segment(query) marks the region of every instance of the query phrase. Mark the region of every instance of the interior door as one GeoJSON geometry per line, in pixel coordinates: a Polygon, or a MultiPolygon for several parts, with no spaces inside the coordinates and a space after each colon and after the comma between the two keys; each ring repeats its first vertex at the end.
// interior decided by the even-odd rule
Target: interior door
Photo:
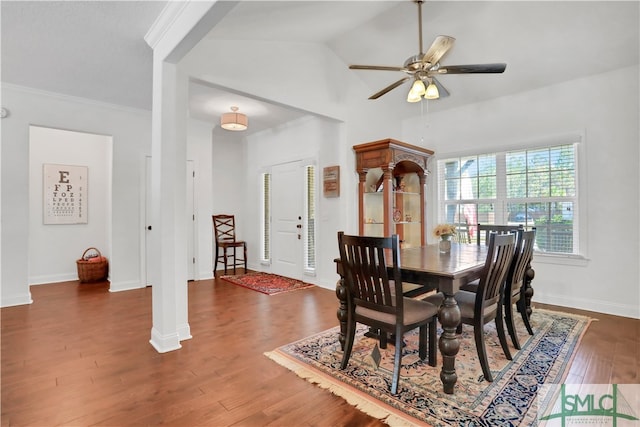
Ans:
{"type": "Polygon", "coordinates": [[[195,199],[194,195],[195,187],[194,183],[195,177],[194,161],[190,160],[187,160],[186,175],[186,181],[187,185],[186,194],[186,198],[187,244],[187,281],[195,280],[195,269],[196,265],[195,246],[195,199]]]}
{"type": "MultiPolygon", "coordinates": [[[[195,267],[196,269],[195,248],[197,243],[195,233],[195,199],[194,195],[195,187],[195,174],[193,161],[187,161],[186,166],[187,179],[186,180],[186,228],[185,228],[187,243],[187,280],[195,280],[195,267]]],[[[151,156],[146,156],[145,161],[145,167],[146,171],[145,178],[145,255],[144,259],[145,267],[145,273],[144,277],[147,286],[151,286],[152,282],[148,273],[150,264],[151,254],[149,250],[149,233],[153,232],[153,226],[151,218],[152,186],[151,187],[152,165],[152,160],[151,156]]]]}
{"type": "Polygon", "coordinates": [[[303,179],[302,162],[293,162],[272,166],[272,179],[271,183],[272,199],[271,207],[272,215],[272,242],[271,251],[273,273],[291,278],[302,279],[303,249],[302,219],[304,202],[303,191],[303,179]]]}
{"type": "Polygon", "coordinates": [[[149,156],[145,156],[145,215],[145,253],[144,278],[146,286],[151,286],[152,282],[149,273],[150,269],[151,251],[149,250],[150,238],[149,234],[151,233],[153,228],[151,216],[152,196],[152,158],[149,156]]]}

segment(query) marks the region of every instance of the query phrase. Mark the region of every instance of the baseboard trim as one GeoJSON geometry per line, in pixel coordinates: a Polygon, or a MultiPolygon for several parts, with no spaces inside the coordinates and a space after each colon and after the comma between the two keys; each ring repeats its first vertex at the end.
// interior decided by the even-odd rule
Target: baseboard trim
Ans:
{"type": "Polygon", "coordinates": [[[151,331],[151,335],[150,344],[160,353],[164,353],[180,349],[181,346],[178,333],[172,333],[167,335],[163,335],[154,328],[153,327],[151,331]]]}
{"type": "Polygon", "coordinates": [[[640,319],[640,311],[637,305],[623,304],[615,304],[598,300],[579,298],[541,292],[535,289],[535,280],[533,284],[534,292],[533,302],[536,302],[558,306],[578,309],[624,317],[640,319]]]}
{"type": "Polygon", "coordinates": [[[32,304],[33,302],[30,291],[26,294],[9,297],[2,298],[0,305],[1,308],[15,306],[32,304]]]}
{"type": "Polygon", "coordinates": [[[66,282],[70,281],[79,280],[77,273],[65,273],[61,274],[45,275],[37,276],[33,276],[28,279],[30,285],[38,285],[55,283],[66,282]]]}
{"type": "Polygon", "coordinates": [[[116,283],[111,282],[109,290],[111,292],[118,292],[131,290],[144,288],[145,286],[138,281],[124,281],[116,283]]]}
{"type": "Polygon", "coordinates": [[[179,338],[180,342],[181,341],[187,340],[192,338],[192,336],[190,332],[190,324],[186,323],[177,327],[178,331],[177,331],[179,338]]]}

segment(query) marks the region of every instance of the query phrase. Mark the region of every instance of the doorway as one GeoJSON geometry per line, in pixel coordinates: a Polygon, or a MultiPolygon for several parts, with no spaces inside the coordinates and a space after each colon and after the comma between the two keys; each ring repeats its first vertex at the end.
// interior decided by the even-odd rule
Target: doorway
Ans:
{"type": "Polygon", "coordinates": [[[303,272],[303,239],[302,232],[304,205],[302,162],[298,161],[273,166],[271,170],[272,230],[272,245],[271,249],[272,263],[272,273],[301,280],[303,272]]]}
{"type": "MultiPolygon", "coordinates": [[[[187,280],[191,281],[196,279],[195,274],[197,264],[196,253],[196,213],[194,192],[195,190],[195,170],[194,161],[187,159],[186,166],[186,208],[185,212],[187,249],[187,280]]],[[[145,230],[145,254],[143,258],[144,262],[144,283],[148,286],[152,285],[149,274],[151,253],[148,249],[150,244],[149,235],[153,228],[151,216],[152,188],[151,184],[152,168],[152,156],[145,156],[145,206],[144,210],[145,230]]]]}

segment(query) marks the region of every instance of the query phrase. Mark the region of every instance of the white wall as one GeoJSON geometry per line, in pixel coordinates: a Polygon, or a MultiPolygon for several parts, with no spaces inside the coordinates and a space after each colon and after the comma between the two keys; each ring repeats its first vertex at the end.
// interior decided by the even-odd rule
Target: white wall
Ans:
{"type": "Polygon", "coordinates": [[[29,251],[29,283],[36,284],[74,280],[78,278],[75,260],[80,258],[85,250],[90,247],[94,247],[110,260],[111,198],[111,166],[112,140],[110,136],[31,126],[30,131],[30,162],[29,185],[30,190],[29,251]],[[68,224],[58,225],[44,224],[43,217],[43,164],[87,166],[87,197],[84,203],[87,224],[68,224]],[[76,253],[76,258],[69,258],[69,253],[76,253]]]}
{"type": "MultiPolygon", "coordinates": [[[[583,133],[584,163],[579,165],[582,176],[580,218],[586,222],[586,231],[579,237],[586,240],[586,261],[562,261],[536,253],[533,264],[536,274],[533,284],[535,301],[631,317],[640,317],[639,184],[639,97],[638,66],[619,70],[519,94],[429,115],[430,133],[425,138],[427,147],[435,150],[437,158],[445,158],[451,154],[510,148],[568,133],[583,133]]],[[[421,130],[419,119],[405,121],[404,134],[416,140],[421,130]]],[[[433,173],[429,179],[429,200],[436,200],[434,189],[435,177],[433,173]]],[[[434,225],[436,210],[432,203],[427,222],[428,228],[434,225]]],[[[430,166],[435,173],[435,162],[430,166]]]]}
{"type": "MultiPolygon", "coordinates": [[[[144,154],[150,152],[150,113],[76,98],[41,92],[3,84],[2,89],[2,105],[10,110],[11,116],[2,120],[2,205],[2,247],[1,298],[0,305],[5,306],[30,303],[31,299],[29,289],[29,209],[29,124],[54,128],[75,130],[104,135],[113,135],[112,205],[111,248],[110,250],[111,290],[126,289],[141,286],[140,239],[142,227],[140,211],[141,183],[144,178],[142,167],[144,154]]],[[[75,269],[75,261],[80,255],[74,250],[60,256],[74,261],[69,268],[75,269]]]]}
{"type": "MultiPolygon", "coordinates": [[[[246,222],[247,240],[249,251],[249,268],[261,271],[269,271],[269,266],[260,265],[261,207],[261,173],[268,171],[269,166],[299,160],[310,160],[316,163],[318,170],[322,170],[323,165],[318,163],[319,159],[318,153],[322,149],[327,160],[335,156],[335,149],[331,149],[334,144],[330,142],[327,147],[323,146],[325,142],[335,140],[337,123],[330,120],[307,116],[277,128],[250,135],[247,139],[246,162],[246,177],[245,198],[247,207],[244,217],[246,222]]],[[[326,235],[334,232],[324,229],[328,219],[323,219],[324,201],[320,193],[317,199],[319,216],[320,220],[316,227],[317,245],[319,249],[328,246],[326,235]]],[[[328,261],[318,254],[316,277],[305,277],[305,281],[312,283],[319,283],[328,261]]],[[[276,199],[271,203],[279,203],[276,199]]]]}
{"type": "MultiPolygon", "coordinates": [[[[216,128],[213,132],[211,143],[212,149],[211,163],[212,173],[211,211],[208,216],[211,223],[211,215],[218,214],[228,214],[235,215],[236,227],[236,236],[238,240],[245,240],[247,229],[245,214],[245,204],[247,200],[243,191],[249,172],[245,158],[246,141],[242,132],[231,132],[216,128]]],[[[211,232],[212,240],[213,245],[213,236],[211,232]]],[[[251,204],[247,206],[255,206],[251,204]]]]}
{"type": "Polygon", "coordinates": [[[249,268],[265,271],[269,268],[259,264],[260,226],[260,175],[268,166],[298,160],[312,160],[316,163],[318,184],[317,193],[316,257],[316,277],[305,277],[306,281],[331,289],[335,288],[337,277],[334,259],[338,257],[337,238],[337,231],[342,230],[350,232],[357,231],[357,191],[358,177],[355,171],[355,157],[352,147],[357,144],[396,135],[375,136],[386,130],[393,129],[396,125],[390,122],[387,115],[363,114],[366,109],[361,110],[353,109],[360,112],[360,119],[354,119],[352,126],[329,119],[310,115],[276,128],[247,137],[246,162],[246,203],[245,218],[248,229],[249,261],[249,268]],[[325,166],[340,166],[341,189],[339,198],[325,198],[322,193],[322,171],[325,166]]]}
{"type": "Polygon", "coordinates": [[[352,76],[343,62],[326,46],[314,43],[234,40],[214,40],[205,38],[182,59],[180,64],[189,71],[190,76],[257,97],[334,118],[342,118],[346,115],[348,84],[352,76]],[[250,63],[260,64],[258,73],[254,67],[247,66],[247,52],[252,52],[250,63]],[[291,73],[304,68],[304,73],[294,79],[290,77],[291,73]]]}

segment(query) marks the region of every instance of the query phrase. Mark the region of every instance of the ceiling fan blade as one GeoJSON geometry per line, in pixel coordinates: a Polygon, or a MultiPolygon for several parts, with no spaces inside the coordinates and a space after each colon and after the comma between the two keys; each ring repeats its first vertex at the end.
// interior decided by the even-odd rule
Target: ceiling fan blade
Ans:
{"type": "Polygon", "coordinates": [[[350,64],[349,69],[360,70],[373,70],[394,71],[403,71],[406,69],[403,67],[384,66],[362,65],[351,65],[350,64]]]}
{"type": "Polygon", "coordinates": [[[434,77],[432,77],[433,84],[437,87],[439,95],[439,98],[442,98],[450,96],[450,94],[444,86],[434,77]]]}
{"type": "Polygon", "coordinates": [[[435,66],[438,62],[453,45],[455,41],[455,38],[448,36],[440,35],[435,38],[434,41],[425,54],[422,59],[422,63],[428,63],[435,66]]]}
{"type": "Polygon", "coordinates": [[[506,63],[494,63],[492,64],[484,64],[462,65],[445,66],[441,67],[434,72],[437,74],[456,74],[479,73],[503,73],[506,68],[506,63]]]}
{"type": "Polygon", "coordinates": [[[407,76],[401,79],[386,87],[380,91],[369,97],[368,99],[373,100],[374,100],[389,92],[399,86],[403,84],[403,83],[411,78],[407,76]]]}

